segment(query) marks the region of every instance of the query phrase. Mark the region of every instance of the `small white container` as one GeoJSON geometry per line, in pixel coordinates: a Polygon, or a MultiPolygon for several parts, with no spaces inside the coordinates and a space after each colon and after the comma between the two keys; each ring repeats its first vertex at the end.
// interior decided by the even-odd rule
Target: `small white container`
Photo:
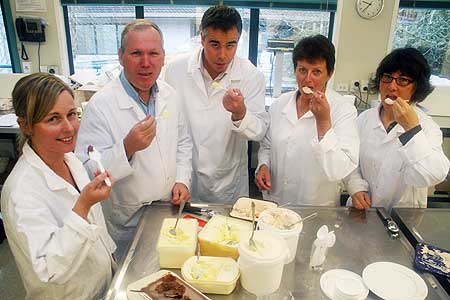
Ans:
{"type": "Polygon", "coordinates": [[[240,242],[238,247],[240,256],[238,262],[239,267],[241,274],[241,285],[248,291],[258,296],[268,295],[273,293],[279,288],[285,263],[288,255],[287,245],[284,239],[268,231],[255,231],[254,240],[257,246],[257,252],[250,250],[248,240],[244,240],[240,242]]]}
{"type": "Polygon", "coordinates": [[[258,222],[258,228],[262,230],[267,230],[273,232],[278,235],[282,237],[286,242],[288,246],[289,250],[289,255],[286,263],[292,262],[295,258],[298,244],[299,236],[302,230],[303,222],[298,223],[292,226],[292,228],[288,225],[298,222],[302,219],[300,215],[293,211],[285,208],[271,208],[264,211],[261,215],[258,222]]]}
{"type": "Polygon", "coordinates": [[[194,219],[179,219],[175,236],[169,232],[174,226],[177,218],[167,218],[163,220],[157,245],[157,251],[159,255],[159,263],[161,268],[180,268],[187,259],[195,254],[197,242],[197,230],[198,222],[194,219]]]}
{"type": "Polygon", "coordinates": [[[203,293],[220,294],[228,295],[235,289],[236,283],[239,277],[239,269],[236,261],[231,258],[227,257],[200,256],[198,261],[196,255],[186,260],[181,269],[182,276],[185,280],[203,293]]]}

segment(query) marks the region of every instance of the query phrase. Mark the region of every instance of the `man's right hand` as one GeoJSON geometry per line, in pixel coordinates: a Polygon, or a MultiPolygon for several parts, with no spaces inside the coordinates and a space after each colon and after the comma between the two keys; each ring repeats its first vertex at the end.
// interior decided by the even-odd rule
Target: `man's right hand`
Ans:
{"type": "Polygon", "coordinates": [[[156,121],[154,117],[149,115],[144,119],[136,124],[132,127],[127,135],[124,140],[124,145],[127,157],[129,159],[138,151],[142,150],[146,148],[150,145],[154,138],[156,134],[156,121]]]}
{"type": "Polygon", "coordinates": [[[367,209],[371,207],[371,202],[370,197],[368,193],[364,191],[360,191],[355,193],[351,196],[352,198],[352,204],[355,208],[360,210],[367,209]]]}
{"type": "Polygon", "coordinates": [[[258,188],[262,191],[262,190],[266,190],[270,191],[271,189],[271,182],[270,173],[269,169],[267,165],[263,164],[264,165],[261,165],[257,173],[255,180],[255,182],[258,188]]]}

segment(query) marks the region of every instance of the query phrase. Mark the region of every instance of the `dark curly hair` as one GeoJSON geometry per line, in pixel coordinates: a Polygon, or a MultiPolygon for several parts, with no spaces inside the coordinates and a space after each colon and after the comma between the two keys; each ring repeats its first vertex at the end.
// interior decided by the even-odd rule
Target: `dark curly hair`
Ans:
{"type": "Polygon", "coordinates": [[[398,71],[403,75],[410,77],[415,85],[415,89],[410,100],[411,102],[420,103],[432,92],[434,88],[430,83],[430,79],[431,73],[429,65],[425,57],[415,48],[400,48],[394,50],[383,59],[378,66],[375,76],[371,80],[369,86],[370,91],[374,93],[378,93],[380,84],[381,76],[385,73],[391,74],[398,71]]]}
{"type": "Polygon", "coordinates": [[[218,5],[211,7],[204,13],[201,22],[200,27],[203,37],[206,33],[206,29],[209,28],[217,29],[221,30],[225,32],[235,27],[240,35],[242,31],[242,21],[241,17],[239,13],[235,8],[224,5],[218,5]]]}
{"type": "Polygon", "coordinates": [[[295,47],[292,54],[292,58],[295,71],[298,61],[303,60],[310,62],[315,62],[316,60],[323,59],[326,61],[326,65],[328,74],[331,74],[334,69],[335,63],[335,48],[329,39],[322,35],[318,34],[313,36],[306,37],[300,40],[295,47]]]}

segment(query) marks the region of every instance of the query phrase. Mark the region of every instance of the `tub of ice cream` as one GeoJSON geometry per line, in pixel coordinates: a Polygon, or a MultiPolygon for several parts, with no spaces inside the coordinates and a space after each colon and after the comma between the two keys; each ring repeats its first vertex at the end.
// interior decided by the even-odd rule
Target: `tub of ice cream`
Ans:
{"type": "Polygon", "coordinates": [[[286,242],[288,246],[289,250],[289,256],[287,262],[288,263],[292,262],[295,258],[298,244],[299,236],[302,230],[303,224],[302,222],[298,222],[302,219],[300,215],[293,211],[289,209],[283,208],[270,208],[262,212],[258,221],[258,228],[262,230],[267,230],[273,232],[278,235],[282,237],[286,242]]]}
{"type": "Polygon", "coordinates": [[[189,283],[203,293],[220,294],[226,295],[231,293],[234,289],[240,273],[236,261],[228,257],[223,257],[201,256],[198,258],[194,256],[186,260],[182,267],[181,272],[183,278],[189,283]]]}
{"type": "Polygon", "coordinates": [[[234,204],[230,212],[230,216],[241,219],[251,221],[252,217],[251,202],[255,203],[255,219],[257,220],[262,212],[267,209],[277,207],[277,203],[270,201],[260,200],[244,197],[240,197],[234,204]]]}
{"type": "Polygon", "coordinates": [[[199,243],[202,255],[211,256],[230,257],[236,259],[240,256],[237,249],[239,242],[243,239],[247,239],[251,236],[252,224],[249,222],[240,220],[220,215],[216,215],[208,221],[208,222],[198,235],[199,243]]]}
{"type": "Polygon", "coordinates": [[[174,227],[177,218],[167,218],[163,220],[157,245],[157,251],[159,255],[160,268],[181,268],[185,260],[194,255],[195,253],[197,242],[197,230],[198,222],[194,219],[180,219],[177,226],[175,235],[169,231],[174,227]]]}
{"type": "Polygon", "coordinates": [[[287,244],[283,238],[269,231],[264,231],[255,231],[254,238],[256,245],[256,250],[251,248],[248,240],[242,240],[239,245],[239,252],[240,256],[238,262],[239,268],[241,275],[241,285],[248,291],[258,296],[268,295],[273,293],[279,288],[285,263],[288,255],[287,244]]]}

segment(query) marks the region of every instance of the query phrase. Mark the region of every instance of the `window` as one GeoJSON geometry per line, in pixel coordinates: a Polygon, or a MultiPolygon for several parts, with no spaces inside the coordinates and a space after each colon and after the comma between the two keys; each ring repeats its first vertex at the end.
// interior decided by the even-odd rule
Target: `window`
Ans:
{"type": "MultiPolygon", "coordinates": [[[[69,48],[75,71],[88,70],[99,73],[102,68],[106,70],[118,63],[117,50],[120,43],[120,36],[124,26],[138,15],[143,15],[146,19],[150,19],[159,25],[164,35],[165,49],[168,61],[175,53],[188,52],[201,44],[199,29],[202,16],[209,6],[165,5],[125,6],[90,6],[65,4],[66,8],[65,16],[67,20],[72,44],[69,48]]],[[[252,8],[236,7],[241,15],[243,23],[243,28],[237,52],[239,57],[249,57],[250,51],[253,60],[257,60],[259,69],[263,71],[267,82],[266,95],[270,98],[278,96],[274,91],[275,86],[278,87],[277,93],[292,90],[297,87],[291,60],[291,52],[285,52],[281,64],[279,59],[275,61],[275,52],[267,48],[268,39],[293,40],[295,44],[303,37],[314,34],[330,35],[334,13],[332,8],[314,5],[303,8],[296,6],[289,9],[277,8],[252,8]],[[252,11],[252,15],[259,15],[259,19],[255,17],[249,18],[252,11]],[[252,39],[250,39],[250,27],[254,29],[252,33],[252,39]],[[250,40],[255,44],[250,45],[250,40]],[[277,64],[277,72],[274,71],[277,64]]]]}
{"type": "Polygon", "coordinates": [[[450,10],[438,9],[424,9],[400,8],[398,14],[398,18],[394,37],[393,48],[408,47],[412,47],[416,48],[426,57],[434,75],[450,79],[450,10]]]}
{"type": "Polygon", "coordinates": [[[1,8],[0,10],[0,73],[12,73],[13,71],[11,62],[10,55],[7,38],[6,33],[5,25],[4,21],[4,17],[1,8]]]}
{"type": "Polygon", "coordinates": [[[283,52],[281,59],[275,59],[276,52],[268,49],[268,40],[293,40],[295,45],[301,38],[316,34],[328,35],[330,27],[330,22],[331,12],[299,10],[285,10],[261,9],[260,12],[258,45],[258,68],[263,71],[266,79],[266,103],[270,104],[272,98],[278,97],[280,93],[297,89],[297,84],[295,78],[292,60],[292,51],[283,52]],[[277,64],[283,64],[278,67],[277,64]]]}
{"type": "MultiPolygon", "coordinates": [[[[199,32],[199,28],[203,14],[208,8],[208,6],[203,7],[161,6],[146,6],[144,9],[145,18],[149,19],[158,24],[162,31],[164,36],[165,51],[168,56],[176,53],[189,51],[198,47],[201,43],[199,32]]],[[[250,9],[237,8],[242,18],[243,26],[241,37],[238,46],[237,55],[241,57],[248,57],[249,47],[249,39],[250,9]]]]}
{"type": "Polygon", "coordinates": [[[127,23],[135,18],[135,8],[132,6],[68,6],[68,16],[72,48],[72,52],[74,67],[75,71],[86,70],[97,73],[103,68],[107,69],[118,64],[118,48],[120,45],[120,36],[123,29],[127,23]]]}

